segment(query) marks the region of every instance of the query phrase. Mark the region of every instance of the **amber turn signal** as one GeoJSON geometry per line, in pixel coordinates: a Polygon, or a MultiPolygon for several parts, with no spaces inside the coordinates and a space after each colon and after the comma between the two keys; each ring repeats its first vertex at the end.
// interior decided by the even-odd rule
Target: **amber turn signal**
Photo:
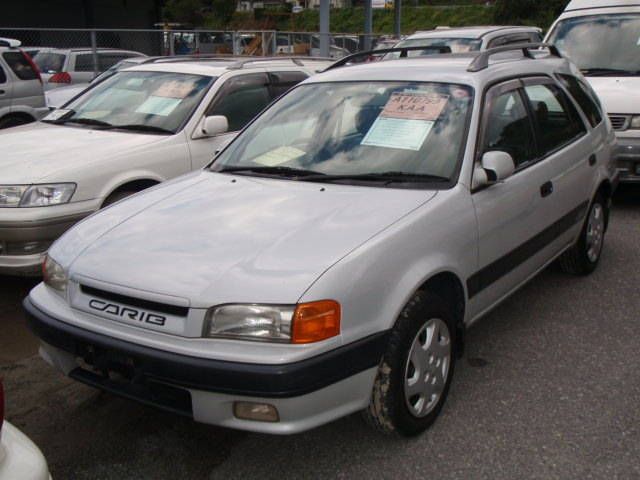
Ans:
{"type": "Polygon", "coordinates": [[[293,325],[292,329],[291,342],[295,344],[302,344],[320,341],[338,335],[340,331],[341,308],[338,302],[331,300],[323,300],[319,301],[299,304],[296,308],[293,317],[293,325]]]}

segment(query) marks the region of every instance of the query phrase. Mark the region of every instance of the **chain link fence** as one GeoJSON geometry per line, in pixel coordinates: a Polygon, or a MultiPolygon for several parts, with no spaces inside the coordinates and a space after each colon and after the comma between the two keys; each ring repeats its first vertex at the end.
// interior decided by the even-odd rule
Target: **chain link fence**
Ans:
{"type": "MultiPolygon", "coordinates": [[[[299,55],[320,56],[320,34],[315,32],[251,31],[177,30],[81,29],[60,29],[4,28],[0,27],[0,37],[5,37],[19,39],[26,50],[34,52],[41,48],[84,49],[92,50],[94,55],[101,49],[118,49],[136,52],[149,56],[213,54],[270,56],[281,55],[299,55]]],[[[377,47],[383,38],[387,47],[391,42],[388,38],[376,35],[336,33],[329,36],[330,56],[336,58],[377,47]]]]}

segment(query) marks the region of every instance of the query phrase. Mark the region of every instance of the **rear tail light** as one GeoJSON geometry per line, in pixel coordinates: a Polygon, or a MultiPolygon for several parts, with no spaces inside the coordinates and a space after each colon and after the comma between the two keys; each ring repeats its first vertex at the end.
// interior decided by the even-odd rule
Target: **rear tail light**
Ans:
{"type": "Polygon", "coordinates": [[[69,73],[65,72],[58,72],[53,75],[49,78],[48,83],[66,83],[70,84],[71,82],[71,77],[69,73]]]}
{"type": "Polygon", "coordinates": [[[4,393],[2,380],[0,378],[0,433],[2,430],[2,428],[4,420],[4,393]]]}
{"type": "Polygon", "coordinates": [[[36,74],[38,79],[42,85],[42,80],[40,71],[38,67],[34,62],[31,56],[22,50],[21,51],[21,52],[25,59],[36,74]]]}

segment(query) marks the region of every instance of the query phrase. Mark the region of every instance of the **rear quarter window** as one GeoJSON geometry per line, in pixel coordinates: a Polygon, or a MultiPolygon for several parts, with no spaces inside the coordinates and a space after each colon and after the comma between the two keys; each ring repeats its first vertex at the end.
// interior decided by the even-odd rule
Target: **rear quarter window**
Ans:
{"type": "Polygon", "coordinates": [[[5,83],[6,81],[6,75],[1,65],[0,68],[0,84],[5,83]]]}
{"type": "Polygon", "coordinates": [[[28,60],[22,52],[14,51],[3,53],[3,58],[9,67],[20,80],[34,80],[38,79],[38,74],[31,65],[28,60]]]}
{"type": "Polygon", "coordinates": [[[79,72],[94,72],[93,54],[77,54],[75,60],[74,71],[79,72]]]}
{"type": "Polygon", "coordinates": [[[62,71],[64,67],[66,59],[66,55],[65,54],[49,52],[45,51],[39,51],[33,59],[36,64],[42,73],[48,74],[53,73],[57,73],[62,71]]]}
{"type": "Polygon", "coordinates": [[[575,77],[570,75],[562,74],[558,76],[561,82],[569,92],[584,113],[592,127],[597,126],[602,120],[602,114],[597,104],[590,91],[590,89],[575,77]]]}

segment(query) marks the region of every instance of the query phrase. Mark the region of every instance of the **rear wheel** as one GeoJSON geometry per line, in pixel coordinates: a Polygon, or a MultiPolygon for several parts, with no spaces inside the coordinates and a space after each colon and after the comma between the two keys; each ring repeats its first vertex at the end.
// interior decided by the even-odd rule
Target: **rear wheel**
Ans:
{"type": "Polygon", "coordinates": [[[587,275],[595,270],[599,262],[603,247],[608,218],[608,209],[606,200],[601,194],[597,194],[592,203],[579,238],[576,244],[559,258],[559,265],[564,272],[576,275],[587,275]]]}
{"type": "Polygon", "coordinates": [[[375,381],[370,404],[365,413],[366,419],[376,428],[386,433],[395,432],[405,436],[417,435],[427,429],[437,418],[445,401],[453,374],[455,362],[455,330],[452,316],[445,302],[438,296],[428,292],[418,292],[407,305],[401,314],[392,330],[387,350],[384,356],[375,381]]]}

